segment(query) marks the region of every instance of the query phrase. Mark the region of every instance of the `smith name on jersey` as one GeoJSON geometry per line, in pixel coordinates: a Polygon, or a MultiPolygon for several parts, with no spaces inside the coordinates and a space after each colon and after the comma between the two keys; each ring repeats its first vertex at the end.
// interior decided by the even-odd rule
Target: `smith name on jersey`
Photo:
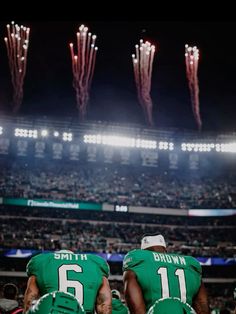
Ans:
{"type": "Polygon", "coordinates": [[[44,253],[34,256],[29,262],[27,266],[27,276],[35,275],[40,292],[40,295],[55,291],[60,291],[72,293],[84,307],[85,311],[93,313],[96,300],[97,293],[102,283],[103,276],[108,278],[109,274],[109,267],[106,261],[102,258],[96,255],[90,254],[75,254],[70,251],[63,250],[53,253],[44,253]]]}

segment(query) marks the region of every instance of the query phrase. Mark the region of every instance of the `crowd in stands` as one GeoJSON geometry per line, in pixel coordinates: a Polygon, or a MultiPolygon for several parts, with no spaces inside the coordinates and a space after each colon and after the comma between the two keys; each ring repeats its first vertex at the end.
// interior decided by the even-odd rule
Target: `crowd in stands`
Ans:
{"type": "MultiPolygon", "coordinates": [[[[0,247],[9,248],[23,248],[45,250],[52,250],[70,248],[85,252],[118,253],[127,253],[129,250],[140,247],[140,237],[144,234],[148,234],[160,233],[164,234],[169,244],[169,252],[174,252],[196,256],[217,257],[234,257],[236,245],[235,220],[231,222],[231,226],[209,226],[205,225],[193,226],[186,224],[181,224],[173,223],[173,217],[170,217],[169,224],[151,223],[117,222],[104,221],[52,218],[42,218],[32,217],[32,215],[25,218],[18,216],[6,216],[2,215],[0,218],[1,227],[0,234],[0,247]]],[[[156,220],[162,216],[156,216],[156,220]]],[[[169,218],[165,218],[167,223],[169,218]]]]}
{"type": "Polygon", "coordinates": [[[86,201],[100,203],[109,203],[111,204],[123,202],[128,205],[150,207],[173,208],[236,208],[236,177],[232,176],[226,180],[225,176],[216,178],[195,176],[196,177],[180,176],[164,173],[156,173],[149,169],[144,171],[142,166],[138,168],[132,167],[107,167],[101,166],[72,168],[65,166],[53,166],[42,168],[31,168],[14,165],[12,167],[0,169],[0,196],[10,197],[33,198],[74,201],[86,201]]]}

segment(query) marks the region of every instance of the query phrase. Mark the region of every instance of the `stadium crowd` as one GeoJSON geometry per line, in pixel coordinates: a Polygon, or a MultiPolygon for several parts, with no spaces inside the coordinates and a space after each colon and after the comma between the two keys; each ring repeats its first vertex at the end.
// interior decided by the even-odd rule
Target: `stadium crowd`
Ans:
{"type": "Polygon", "coordinates": [[[97,166],[72,168],[68,166],[61,167],[51,165],[47,168],[34,167],[22,166],[15,164],[8,168],[4,168],[0,169],[0,196],[29,198],[48,199],[70,201],[86,201],[100,203],[109,203],[111,204],[125,202],[126,205],[166,208],[234,208],[236,205],[236,177],[232,174],[226,181],[225,176],[212,177],[204,176],[198,176],[192,177],[170,173],[157,173],[151,169],[146,169],[131,167],[112,167],[97,166]]]}
{"type": "MultiPolygon", "coordinates": [[[[184,223],[178,225],[170,221],[174,217],[170,217],[169,224],[160,224],[160,221],[164,218],[155,215],[159,223],[129,223],[128,218],[133,215],[126,214],[127,221],[110,223],[110,221],[68,219],[56,218],[42,218],[32,217],[29,208],[28,217],[13,216],[1,215],[0,247],[9,248],[23,248],[45,250],[65,249],[69,247],[75,250],[87,252],[116,253],[127,253],[130,249],[139,247],[139,239],[142,234],[159,232],[165,234],[169,245],[169,251],[196,256],[201,256],[210,257],[214,256],[223,257],[234,257],[236,245],[235,225],[235,221],[231,221],[231,225],[225,226],[212,226],[204,225],[194,226],[188,225],[188,220],[184,223]]],[[[168,216],[165,216],[166,222],[168,223],[168,216]]],[[[182,218],[179,218],[180,223],[182,218]]]]}

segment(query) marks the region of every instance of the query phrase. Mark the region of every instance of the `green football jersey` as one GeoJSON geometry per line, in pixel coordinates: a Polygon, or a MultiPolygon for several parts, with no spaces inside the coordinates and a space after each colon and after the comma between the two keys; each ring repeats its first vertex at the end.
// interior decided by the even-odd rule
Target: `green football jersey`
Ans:
{"type": "Polygon", "coordinates": [[[112,298],[112,314],[128,314],[129,312],[127,306],[125,304],[124,305],[120,299],[112,298]]]}
{"type": "Polygon", "coordinates": [[[163,298],[174,297],[180,298],[182,302],[186,302],[191,305],[193,298],[198,291],[201,283],[201,265],[196,259],[190,256],[184,256],[176,254],[159,253],[147,250],[138,249],[129,252],[124,258],[123,267],[123,271],[132,270],[136,274],[138,282],[142,290],[147,310],[148,310],[155,301],[163,298]]]}
{"type": "Polygon", "coordinates": [[[69,251],[64,250],[52,253],[44,253],[34,256],[27,265],[27,276],[35,275],[37,279],[37,284],[40,291],[40,295],[59,290],[60,291],[72,293],[80,302],[86,311],[93,312],[96,301],[97,293],[102,283],[103,276],[108,277],[109,275],[109,267],[106,261],[101,257],[91,254],[75,254],[69,251]]]}

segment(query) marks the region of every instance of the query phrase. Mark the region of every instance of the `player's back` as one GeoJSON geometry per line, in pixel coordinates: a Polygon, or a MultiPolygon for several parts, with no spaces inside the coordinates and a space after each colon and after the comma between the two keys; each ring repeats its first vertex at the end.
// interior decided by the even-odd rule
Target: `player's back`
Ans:
{"type": "Polygon", "coordinates": [[[176,254],[159,253],[147,250],[138,250],[140,249],[129,252],[125,257],[123,266],[123,270],[131,270],[135,272],[140,286],[141,286],[147,310],[157,300],[162,298],[175,297],[179,298],[184,302],[188,302],[191,306],[193,297],[195,296],[199,289],[201,281],[201,266],[197,260],[190,256],[184,256],[176,254]]]}
{"type": "Polygon", "coordinates": [[[70,251],[58,251],[60,252],[41,254],[36,256],[31,259],[27,266],[27,272],[28,276],[35,275],[37,279],[37,283],[41,295],[58,290],[60,291],[72,293],[79,301],[83,306],[86,312],[93,312],[96,299],[97,293],[102,283],[102,277],[104,276],[108,277],[109,273],[109,268],[107,262],[98,256],[90,254],[75,254],[70,251]]]}

